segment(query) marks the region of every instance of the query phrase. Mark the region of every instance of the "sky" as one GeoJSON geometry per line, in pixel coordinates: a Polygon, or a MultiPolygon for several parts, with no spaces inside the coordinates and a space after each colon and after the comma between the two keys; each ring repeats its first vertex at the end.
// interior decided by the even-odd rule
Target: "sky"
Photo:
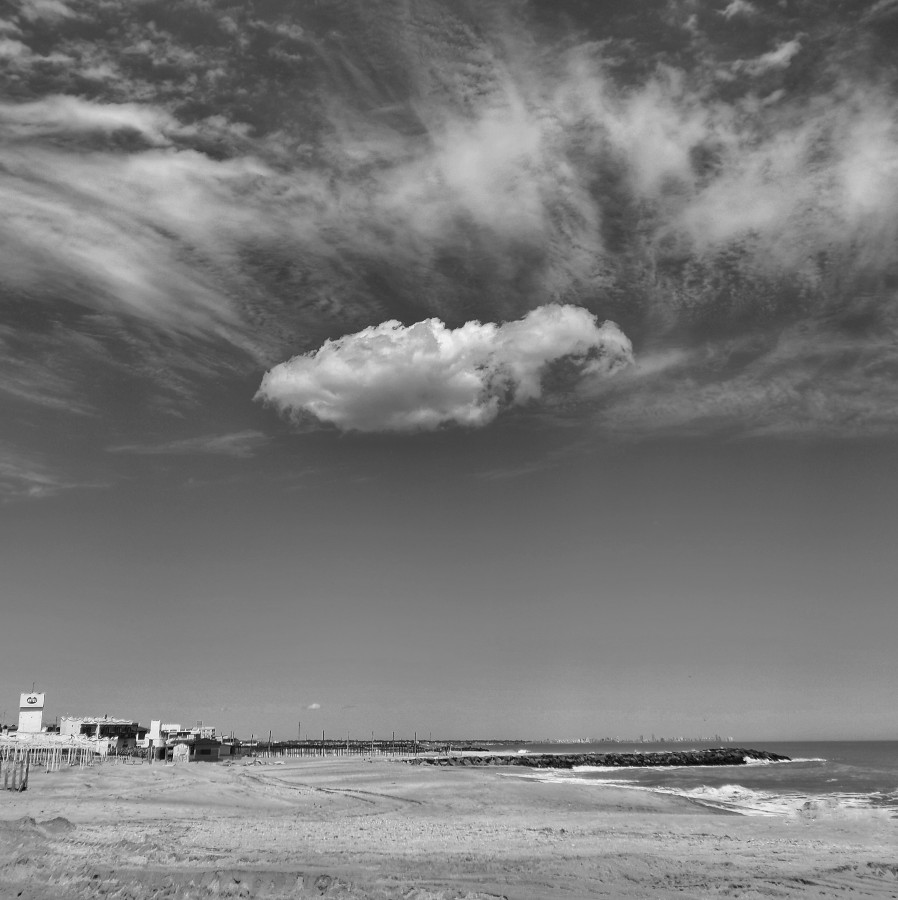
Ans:
{"type": "Polygon", "coordinates": [[[893,716],[896,555],[898,131],[898,2],[853,2],[438,0],[0,0],[0,721],[15,722],[20,692],[46,691],[48,717],[78,714],[206,723],[237,734],[561,738],[723,734],[743,739],[898,738],[893,716]]]}

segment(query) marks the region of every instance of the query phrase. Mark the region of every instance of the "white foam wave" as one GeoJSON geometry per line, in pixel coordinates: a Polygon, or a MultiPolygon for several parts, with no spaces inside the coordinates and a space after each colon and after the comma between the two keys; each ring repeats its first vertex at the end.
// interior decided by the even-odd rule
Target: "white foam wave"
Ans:
{"type": "Polygon", "coordinates": [[[809,819],[828,817],[851,817],[875,815],[889,816],[894,811],[875,806],[873,796],[862,793],[838,792],[822,795],[787,792],[780,793],[757,791],[738,785],[725,785],[717,788],[705,787],[687,790],[661,790],[683,796],[705,805],[750,815],[785,816],[809,819]]]}
{"type": "MultiPolygon", "coordinates": [[[[704,786],[688,789],[641,785],[629,780],[621,779],[571,777],[570,770],[531,770],[519,773],[506,773],[511,777],[521,777],[546,783],[564,783],[598,787],[607,786],[680,797],[709,808],[723,810],[748,816],[789,817],[804,819],[859,817],[889,817],[894,815],[894,808],[880,806],[882,799],[891,799],[892,795],[839,792],[818,795],[793,792],[778,793],[753,790],[737,784],[729,784],[716,787],[704,786]]],[[[577,767],[582,771],[604,772],[616,767],[577,767]]]]}
{"type": "MultiPolygon", "coordinates": [[[[498,774],[504,777],[512,777],[538,781],[544,783],[564,783],[580,785],[634,785],[630,779],[612,779],[608,778],[598,779],[579,778],[575,779],[569,776],[573,770],[549,769],[526,769],[522,771],[499,772],[498,774]]],[[[581,767],[582,769],[597,772],[614,771],[616,767],[581,767]]]]}
{"type": "Polygon", "coordinates": [[[744,759],[744,765],[749,766],[775,766],[792,764],[797,763],[824,763],[828,761],[824,758],[792,758],[785,760],[775,760],[757,759],[746,757],[744,759]]]}

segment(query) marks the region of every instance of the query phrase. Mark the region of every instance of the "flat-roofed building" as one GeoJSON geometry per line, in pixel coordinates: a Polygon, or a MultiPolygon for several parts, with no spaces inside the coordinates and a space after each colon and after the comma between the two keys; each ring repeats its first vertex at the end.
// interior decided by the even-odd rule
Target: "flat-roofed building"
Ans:
{"type": "MultiPolygon", "coordinates": [[[[216,729],[211,726],[204,726],[202,722],[198,722],[194,728],[183,728],[178,724],[171,723],[165,724],[160,723],[159,732],[161,740],[166,749],[165,758],[174,759],[175,747],[187,747],[187,756],[188,761],[207,761],[211,762],[219,760],[221,749],[221,743],[216,736],[216,729]]],[[[155,757],[160,758],[160,753],[156,752],[155,757]]]]}
{"type": "Polygon", "coordinates": [[[107,750],[118,751],[133,749],[146,738],[147,728],[140,726],[138,722],[127,719],[110,718],[109,716],[61,716],[60,721],[60,735],[85,737],[105,744],[107,750]]]}
{"type": "Polygon", "coordinates": [[[220,758],[222,748],[222,744],[217,740],[203,737],[198,737],[190,747],[190,760],[197,762],[217,762],[220,758]]]}

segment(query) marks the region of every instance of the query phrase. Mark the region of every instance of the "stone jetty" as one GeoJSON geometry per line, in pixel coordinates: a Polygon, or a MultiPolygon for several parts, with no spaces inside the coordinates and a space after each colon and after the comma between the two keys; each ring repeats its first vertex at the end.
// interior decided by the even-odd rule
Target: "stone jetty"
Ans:
{"type": "Polygon", "coordinates": [[[722,748],[675,751],[629,752],[624,753],[530,754],[506,754],[439,756],[420,756],[403,760],[409,765],[459,766],[520,766],[534,768],[569,769],[580,766],[625,767],[698,766],[726,766],[743,765],[750,761],[766,761],[770,762],[789,761],[789,757],[761,750],[728,747],[722,748]]]}

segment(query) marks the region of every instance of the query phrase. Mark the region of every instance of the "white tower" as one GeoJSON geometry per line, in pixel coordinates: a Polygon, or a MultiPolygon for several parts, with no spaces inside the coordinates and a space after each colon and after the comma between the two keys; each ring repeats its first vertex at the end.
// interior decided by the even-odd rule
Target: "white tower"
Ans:
{"type": "Polygon", "coordinates": [[[42,720],[45,697],[45,693],[22,693],[20,699],[20,705],[18,725],[18,733],[39,733],[42,728],[42,720]]]}

